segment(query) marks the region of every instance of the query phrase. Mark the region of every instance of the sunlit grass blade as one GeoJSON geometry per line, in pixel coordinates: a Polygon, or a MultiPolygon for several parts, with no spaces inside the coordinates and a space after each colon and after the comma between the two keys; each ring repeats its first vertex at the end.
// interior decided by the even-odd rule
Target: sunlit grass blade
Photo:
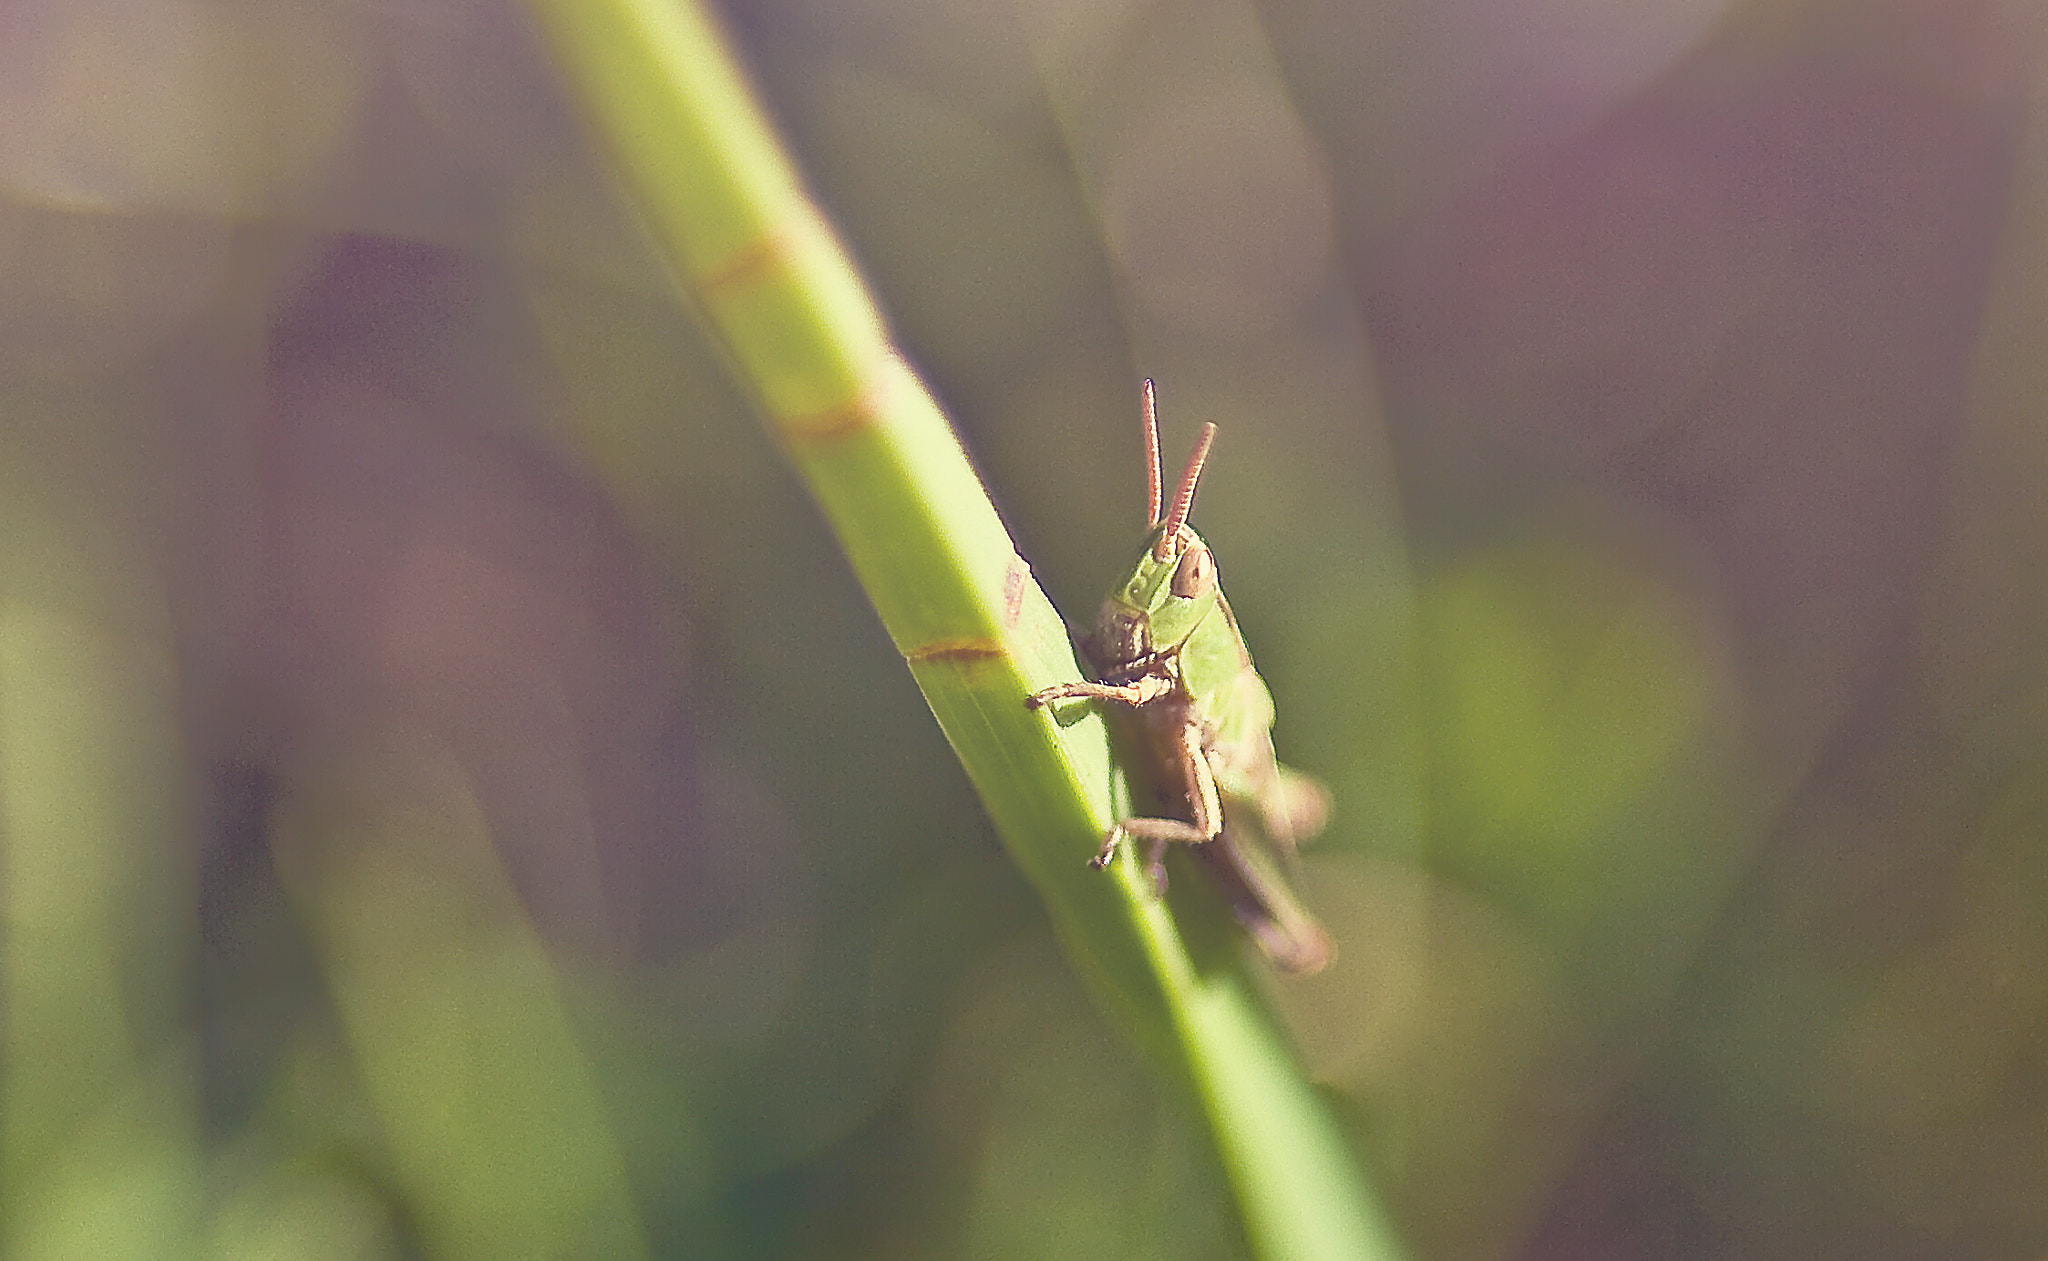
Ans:
{"type": "Polygon", "coordinates": [[[1024,706],[1029,693],[1079,676],[1063,623],[1030,576],[937,405],[892,346],[876,306],[799,181],[702,9],[670,0],[533,0],[563,74],[593,130],[610,150],[631,198],[818,502],[1015,859],[1041,892],[1070,955],[1135,1036],[1195,1088],[1212,1123],[1255,1247],[1266,1257],[1354,1259],[1398,1255],[1377,1204],[1329,1116],[1234,967],[1196,967],[1165,909],[1131,878],[1106,878],[1085,866],[1112,815],[1112,776],[1101,719],[1082,707],[1054,718],[1024,706]]]}

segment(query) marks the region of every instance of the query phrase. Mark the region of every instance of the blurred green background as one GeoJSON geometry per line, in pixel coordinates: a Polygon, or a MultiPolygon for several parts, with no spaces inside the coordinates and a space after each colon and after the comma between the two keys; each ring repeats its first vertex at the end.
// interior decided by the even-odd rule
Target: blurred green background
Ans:
{"type": "MultiPolygon", "coordinates": [[[[1142,527],[1135,383],[1157,378],[1168,450],[1223,426],[1195,514],[1280,709],[1280,753],[1333,785],[1338,815],[1299,873],[1341,960],[1270,994],[1424,1258],[2016,1258],[2048,1255],[2048,496],[2048,167],[2039,107],[2044,24],[2019,0],[1096,2],[1065,0],[731,0],[723,16],[802,166],[963,435],[1038,578],[1071,620],[1086,620],[1142,527]]],[[[32,0],[0,10],[0,1246],[7,1258],[1240,1257],[1245,1249],[1201,1120],[1091,1007],[820,523],[613,194],[517,5],[491,0],[32,0]]]]}

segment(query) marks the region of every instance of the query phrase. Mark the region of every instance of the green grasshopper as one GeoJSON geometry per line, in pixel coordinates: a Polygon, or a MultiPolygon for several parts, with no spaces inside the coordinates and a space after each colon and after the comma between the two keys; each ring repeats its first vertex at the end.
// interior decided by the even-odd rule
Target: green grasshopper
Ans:
{"type": "Polygon", "coordinates": [[[1092,632],[1080,644],[1095,679],[1052,686],[1026,698],[1031,709],[1070,697],[1115,702],[1110,712],[1122,738],[1133,803],[1152,801],[1156,810],[1119,819],[1089,865],[1106,869],[1127,836],[1146,841],[1145,863],[1157,890],[1165,890],[1164,852],[1171,843],[1187,843],[1229,900],[1235,916],[1279,969],[1300,975],[1319,971],[1334,953],[1327,935],[1295,899],[1268,856],[1244,842],[1255,831],[1285,855],[1319,831],[1328,813],[1328,794],[1309,777],[1278,764],[1271,737],[1275,711],[1269,691],[1256,671],[1220,587],[1212,553],[1187,522],[1197,484],[1217,429],[1206,423],[1178,484],[1169,512],[1162,513],[1162,479],[1153,382],[1143,388],[1143,419],[1148,468],[1148,533],[1131,575],[1107,596],[1092,632]]]}

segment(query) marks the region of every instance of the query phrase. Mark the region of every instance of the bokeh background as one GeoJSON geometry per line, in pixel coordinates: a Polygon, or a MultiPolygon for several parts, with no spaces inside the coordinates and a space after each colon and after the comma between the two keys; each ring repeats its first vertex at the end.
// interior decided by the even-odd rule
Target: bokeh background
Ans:
{"type": "MultiPolygon", "coordinates": [[[[1342,958],[1271,995],[1422,1258],[2029,1258],[2048,1253],[2048,142],[2041,111],[2043,17],[2021,0],[1186,0],[730,0],[723,16],[801,165],[962,434],[1037,575],[1071,620],[1086,619],[1141,528],[1135,382],[1157,377],[1169,451],[1211,419],[1223,429],[1195,512],[1281,711],[1281,754],[1334,786],[1337,818],[1298,872],[1342,958]]],[[[519,6],[496,0],[25,0],[0,9],[0,1243],[8,1258],[1241,1257],[1244,1246],[1200,1119],[1090,1006],[821,525],[608,184],[519,6]]]]}

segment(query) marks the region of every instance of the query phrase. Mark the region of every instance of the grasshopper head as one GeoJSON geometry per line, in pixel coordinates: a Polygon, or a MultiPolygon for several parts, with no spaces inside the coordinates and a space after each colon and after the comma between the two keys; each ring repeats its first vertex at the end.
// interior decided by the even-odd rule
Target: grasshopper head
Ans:
{"type": "Polygon", "coordinates": [[[1148,498],[1152,527],[1130,576],[1104,602],[1093,637],[1094,652],[1101,666],[1126,665],[1182,645],[1217,604],[1219,591],[1211,550],[1187,523],[1197,482],[1216,431],[1214,423],[1205,425],[1178,485],[1170,511],[1161,514],[1161,485],[1153,382],[1147,380],[1144,387],[1144,420],[1149,469],[1148,498]]]}
{"type": "Polygon", "coordinates": [[[1217,605],[1219,589],[1215,563],[1209,548],[1192,529],[1182,524],[1170,537],[1154,531],[1127,581],[1106,601],[1097,629],[1098,641],[1130,646],[1133,657],[1174,649],[1184,642],[1217,605]]]}

